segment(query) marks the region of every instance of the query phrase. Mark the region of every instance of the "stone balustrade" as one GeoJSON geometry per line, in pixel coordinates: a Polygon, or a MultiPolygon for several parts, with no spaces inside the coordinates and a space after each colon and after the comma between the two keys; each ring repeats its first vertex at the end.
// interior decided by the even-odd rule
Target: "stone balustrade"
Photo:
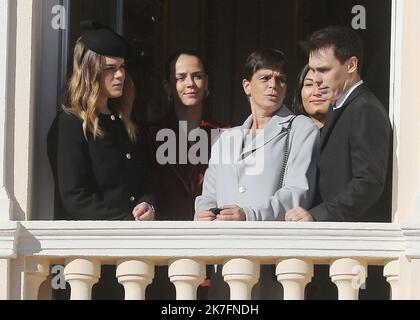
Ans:
{"type": "MultiPolygon", "coordinates": [[[[366,268],[370,265],[384,265],[384,276],[391,285],[393,299],[416,298],[415,290],[404,285],[404,273],[400,272],[402,261],[417,261],[420,256],[418,241],[420,225],[345,223],[227,222],[94,222],[56,221],[52,222],[30,221],[0,224],[0,278],[1,282],[0,299],[36,299],[44,281],[50,281],[51,266],[59,264],[65,265],[63,276],[71,287],[71,299],[91,299],[92,287],[100,278],[101,264],[116,264],[116,278],[124,287],[126,300],[144,300],[146,288],[153,281],[155,265],[168,265],[168,277],[176,289],[176,298],[182,300],[193,300],[197,298],[197,288],[206,277],[206,265],[221,264],[223,280],[229,285],[231,300],[250,300],[253,286],[259,281],[261,264],[274,264],[277,281],[283,286],[284,299],[303,300],[305,287],[312,280],[315,264],[330,264],[330,279],[337,287],[339,299],[346,300],[358,299],[359,290],[368,276],[366,268]]],[[[411,277],[419,277],[416,263],[409,272],[411,277]]]]}

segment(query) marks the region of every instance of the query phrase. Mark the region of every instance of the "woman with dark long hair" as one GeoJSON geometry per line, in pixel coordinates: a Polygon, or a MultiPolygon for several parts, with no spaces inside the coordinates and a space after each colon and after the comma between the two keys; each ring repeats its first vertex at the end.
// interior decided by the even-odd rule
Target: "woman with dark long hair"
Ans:
{"type": "Polygon", "coordinates": [[[295,94],[292,107],[295,114],[300,115],[306,115],[310,117],[314,123],[318,128],[322,128],[324,125],[330,104],[330,101],[323,98],[321,93],[319,89],[314,82],[313,78],[314,74],[312,70],[309,70],[308,65],[305,65],[302,70],[298,77],[297,86],[296,84],[295,94]]]}
{"type": "Polygon", "coordinates": [[[208,85],[208,76],[203,62],[199,55],[193,51],[187,50],[180,50],[170,55],[166,62],[165,69],[164,89],[170,106],[170,111],[158,120],[149,122],[143,133],[150,160],[154,165],[153,171],[155,175],[156,186],[155,197],[156,195],[157,220],[193,220],[194,214],[194,202],[196,197],[201,194],[204,175],[207,168],[211,147],[211,134],[222,126],[216,122],[204,118],[205,100],[209,94],[208,85]],[[202,154],[193,161],[188,156],[196,141],[188,141],[188,138],[196,128],[207,136],[207,142],[200,141],[196,145],[202,145],[207,148],[206,153],[202,149],[202,154]],[[170,130],[175,141],[165,141],[159,138],[160,133],[170,130]],[[165,150],[169,153],[168,157],[171,161],[165,158],[165,150]],[[164,148],[170,144],[169,149],[164,148]]]}

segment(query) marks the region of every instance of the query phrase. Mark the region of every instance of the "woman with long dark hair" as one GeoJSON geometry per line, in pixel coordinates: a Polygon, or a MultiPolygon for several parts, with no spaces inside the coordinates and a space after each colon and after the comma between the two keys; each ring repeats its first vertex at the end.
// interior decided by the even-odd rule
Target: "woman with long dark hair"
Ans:
{"type": "Polygon", "coordinates": [[[295,114],[300,115],[305,115],[309,116],[317,127],[321,129],[324,125],[330,104],[330,101],[325,99],[322,95],[319,89],[313,80],[314,73],[306,64],[299,75],[295,91],[295,94],[292,107],[295,114]]]}
{"type": "Polygon", "coordinates": [[[156,185],[156,195],[157,220],[194,220],[194,202],[196,197],[201,194],[204,175],[207,168],[211,147],[211,138],[212,130],[217,132],[221,125],[214,121],[204,118],[205,108],[205,99],[209,95],[208,82],[208,76],[203,62],[199,55],[193,51],[187,50],[183,50],[172,53],[167,60],[165,67],[164,89],[170,106],[170,111],[158,120],[149,122],[143,133],[150,160],[154,165],[154,170],[156,185]],[[196,141],[188,141],[191,132],[196,129],[206,133],[207,143],[200,140],[197,144],[207,148],[206,152],[193,161],[188,156],[196,141]],[[170,131],[175,140],[167,141],[159,138],[160,133],[170,131]],[[166,150],[165,145],[170,147],[166,150]]]}

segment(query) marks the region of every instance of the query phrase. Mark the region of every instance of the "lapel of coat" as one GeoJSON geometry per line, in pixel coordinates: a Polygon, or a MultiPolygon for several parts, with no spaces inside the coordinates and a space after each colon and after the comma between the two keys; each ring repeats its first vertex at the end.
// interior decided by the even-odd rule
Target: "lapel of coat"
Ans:
{"type": "MultiPolygon", "coordinates": [[[[255,142],[250,143],[244,147],[242,151],[239,156],[242,158],[247,156],[257,150],[263,147],[271,141],[281,133],[286,132],[288,124],[293,115],[284,105],[273,116],[264,130],[258,133],[255,138],[255,142]]],[[[243,133],[250,129],[252,124],[252,116],[249,117],[243,126],[243,133]]]]}
{"type": "Polygon", "coordinates": [[[321,151],[323,149],[328,138],[338,118],[336,117],[340,110],[341,110],[345,107],[344,106],[341,108],[337,110],[333,110],[333,106],[331,105],[328,110],[325,123],[323,128],[322,129],[320,137],[320,147],[321,151]]]}
{"type": "MultiPolygon", "coordinates": [[[[169,129],[174,131],[176,137],[177,155],[176,163],[179,157],[178,153],[179,135],[179,121],[174,110],[173,110],[160,120],[157,124],[150,128],[152,135],[153,139],[152,139],[155,146],[155,151],[165,142],[161,141],[156,141],[156,137],[159,131],[163,129],[169,129]]],[[[175,175],[180,181],[186,191],[189,192],[191,191],[189,182],[185,180],[183,175],[178,171],[178,165],[171,163],[166,164],[169,166],[175,175]]],[[[156,157],[156,154],[153,156],[156,157]]]]}
{"type": "Polygon", "coordinates": [[[321,132],[320,141],[320,151],[322,152],[338,120],[345,110],[350,103],[359,95],[365,90],[365,86],[366,85],[362,84],[354,90],[344,103],[342,107],[334,111],[331,105],[328,111],[324,127],[321,132]]]}

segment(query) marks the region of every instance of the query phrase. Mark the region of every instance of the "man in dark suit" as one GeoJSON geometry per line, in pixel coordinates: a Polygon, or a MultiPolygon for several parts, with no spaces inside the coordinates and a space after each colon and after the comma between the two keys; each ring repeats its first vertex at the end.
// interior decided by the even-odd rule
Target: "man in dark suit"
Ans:
{"type": "Polygon", "coordinates": [[[332,102],[321,136],[318,164],[319,171],[317,197],[313,206],[309,211],[299,207],[289,210],[286,214],[286,221],[388,221],[381,199],[385,189],[389,162],[391,134],[391,126],[386,110],[380,102],[361,80],[361,70],[363,62],[363,44],[356,32],[349,28],[341,26],[333,26],[314,32],[302,46],[309,56],[309,67],[314,77],[313,81],[324,98],[332,102]]]}
{"type": "MultiPolygon", "coordinates": [[[[391,125],[385,109],[381,103],[361,80],[361,72],[363,61],[363,42],[352,29],[340,26],[333,26],[317,31],[302,45],[309,57],[309,66],[314,82],[324,99],[329,100],[331,104],[321,136],[318,163],[317,197],[311,209],[307,210],[300,207],[289,210],[285,217],[285,221],[337,221],[378,222],[390,221],[389,208],[390,194],[388,169],[391,146],[391,125]]],[[[315,268],[315,278],[306,290],[306,299],[333,299],[337,297],[336,290],[329,281],[328,269],[321,265],[315,268]]],[[[382,266],[370,266],[366,289],[361,292],[361,299],[387,299],[389,289],[382,275],[382,266]]]]}

